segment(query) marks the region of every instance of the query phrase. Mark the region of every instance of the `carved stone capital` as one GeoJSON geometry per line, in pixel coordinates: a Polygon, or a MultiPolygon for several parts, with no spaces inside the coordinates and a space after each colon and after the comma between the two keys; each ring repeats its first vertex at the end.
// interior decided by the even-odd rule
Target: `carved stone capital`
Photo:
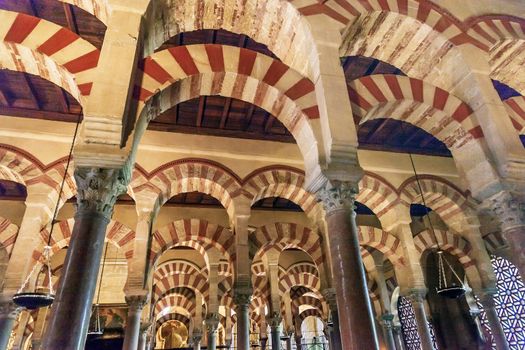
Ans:
{"type": "Polygon", "coordinates": [[[426,297],[427,291],[426,289],[413,289],[411,290],[410,290],[407,296],[407,297],[411,302],[416,303],[422,303],[424,302],[426,297]]]}
{"type": "Polygon", "coordinates": [[[356,183],[348,182],[339,182],[334,181],[328,182],[316,193],[317,198],[322,201],[324,207],[327,214],[331,213],[338,210],[347,210],[352,211],[354,208],[355,197],[358,192],[358,187],[356,183]]]}
{"type": "Polygon", "coordinates": [[[112,214],[114,205],[119,195],[126,192],[126,187],[128,180],[125,175],[125,171],[121,169],[82,168],[76,168],[74,175],[77,186],[77,203],[78,207],[77,212],[88,211],[95,211],[100,213],[109,219],[112,214]]]}
{"type": "Polygon", "coordinates": [[[217,331],[219,323],[219,314],[217,313],[211,313],[207,315],[205,321],[206,328],[208,333],[211,333],[217,331]]]}
{"type": "Polygon", "coordinates": [[[388,329],[392,329],[394,325],[393,324],[394,315],[389,313],[384,313],[386,314],[381,315],[381,323],[384,328],[388,329]]]}
{"type": "Polygon", "coordinates": [[[142,309],[145,305],[147,301],[148,300],[147,295],[125,295],[125,300],[130,309],[137,310],[142,310],[142,309]]]}
{"type": "Polygon", "coordinates": [[[234,289],[234,300],[235,304],[239,306],[242,305],[246,306],[250,304],[252,299],[253,291],[250,279],[240,279],[235,282],[234,289]]]}
{"type": "Polygon", "coordinates": [[[334,310],[337,311],[337,306],[336,293],[334,288],[327,288],[322,291],[322,294],[329,306],[330,310],[334,310]]]}
{"type": "Polygon", "coordinates": [[[487,199],[483,202],[482,207],[490,210],[490,211],[499,221],[503,232],[507,231],[516,227],[525,226],[525,198],[518,194],[507,191],[503,191],[487,199]]]}
{"type": "Polygon", "coordinates": [[[282,319],[281,315],[277,312],[273,312],[267,316],[266,319],[267,323],[271,328],[275,328],[279,327],[282,321],[282,319]]]}

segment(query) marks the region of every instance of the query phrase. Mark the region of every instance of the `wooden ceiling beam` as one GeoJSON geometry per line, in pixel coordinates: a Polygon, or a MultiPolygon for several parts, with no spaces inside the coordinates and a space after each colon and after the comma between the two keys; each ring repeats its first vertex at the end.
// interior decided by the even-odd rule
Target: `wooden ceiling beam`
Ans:
{"type": "Polygon", "coordinates": [[[19,117],[39,119],[50,120],[62,121],[69,122],[77,122],[78,114],[69,113],[65,113],[55,112],[43,110],[34,110],[22,108],[10,107],[0,106],[0,115],[19,117]]]}
{"type": "Polygon", "coordinates": [[[39,14],[36,6],[34,2],[34,0],[29,0],[29,4],[31,8],[32,15],[35,17],[39,17],[39,14]]]}
{"type": "Polygon", "coordinates": [[[35,89],[30,79],[27,74],[23,74],[24,80],[27,87],[29,93],[29,97],[33,104],[35,108],[35,109],[40,110],[43,108],[38,100],[35,89]]]}
{"type": "Polygon", "coordinates": [[[10,100],[4,92],[0,89],[0,104],[5,105],[3,106],[9,107],[11,106],[11,102],[10,100]]]}
{"type": "Polygon", "coordinates": [[[367,141],[370,140],[379,132],[384,128],[385,128],[389,121],[388,117],[387,119],[386,117],[377,127],[372,130],[366,135],[366,139],[367,141]]]}
{"type": "Polygon", "coordinates": [[[201,127],[204,115],[205,105],[206,101],[206,97],[204,96],[200,96],[199,99],[199,104],[198,108],[196,125],[197,127],[201,127]]]}
{"type": "Polygon", "coordinates": [[[227,98],[224,105],[223,111],[221,116],[220,125],[220,129],[224,129],[226,122],[228,118],[232,101],[232,98],[227,98]]]}
{"type": "Polygon", "coordinates": [[[264,131],[265,133],[269,133],[270,132],[274,122],[275,118],[274,116],[268,113],[267,112],[266,124],[265,122],[264,131]]]}
{"type": "Polygon", "coordinates": [[[54,84],[53,85],[57,95],[58,101],[61,107],[62,112],[67,113],[70,111],[70,107],[64,91],[63,89],[58,86],[54,84]]]}
{"type": "Polygon", "coordinates": [[[248,107],[248,111],[246,114],[245,121],[245,125],[244,130],[248,130],[250,128],[253,116],[255,110],[255,106],[252,104],[251,103],[249,109],[248,107]]]}
{"type": "Polygon", "coordinates": [[[63,8],[67,23],[70,30],[78,35],[79,33],[78,27],[74,13],[72,7],[72,5],[64,2],[63,4],[63,8]]]}

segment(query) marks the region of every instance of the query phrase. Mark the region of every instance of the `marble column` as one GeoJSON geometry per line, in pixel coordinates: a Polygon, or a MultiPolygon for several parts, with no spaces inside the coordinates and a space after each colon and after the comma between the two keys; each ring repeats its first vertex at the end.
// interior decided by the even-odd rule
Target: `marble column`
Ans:
{"type": "Polygon", "coordinates": [[[279,313],[275,312],[268,317],[267,318],[267,322],[270,326],[271,334],[271,338],[272,350],[281,350],[280,344],[281,342],[281,338],[280,340],[281,334],[280,326],[281,324],[282,318],[279,313]]]}
{"type": "Polygon", "coordinates": [[[383,314],[381,317],[381,325],[383,329],[383,332],[386,345],[388,350],[396,350],[396,346],[393,331],[393,320],[394,316],[392,314],[386,313],[388,314],[383,314]]]}
{"type": "Polygon", "coordinates": [[[147,322],[145,323],[141,323],[140,330],[139,340],[137,349],[140,350],[145,350],[147,349],[148,337],[151,325],[151,323],[147,322]]]}
{"type": "Polygon", "coordinates": [[[49,307],[39,308],[35,323],[33,334],[31,341],[32,346],[32,350],[40,350],[42,335],[44,330],[46,319],[49,309],[49,307]]]}
{"type": "Polygon", "coordinates": [[[207,332],[207,350],[216,350],[217,340],[217,333],[219,322],[219,318],[218,314],[211,314],[206,317],[205,323],[207,332]]]}
{"type": "Polygon", "coordinates": [[[393,327],[393,331],[396,347],[397,350],[405,350],[404,341],[402,331],[402,329],[400,325],[394,325],[393,327]]]}
{"type": "Polygon", "coordinates": [[[0,303],[0,350],[4,350],[6,349],[16,320],[21,312],[21,308],[17,307],[11,300],[2,300],[0,303]]]}
{"type": "Polygon", "coordinates": [[[193,345],[193,350],[199,350],[201,349],[201,345],[202,335],[201,331],[199,330],[194,329],[191,337],[193,345]]]}
{"type": "Polygon", "coordinates": [[[286,341],[286,349],[288,350],[292,350],[292,337],[293,333],[289,333],[287,336],[286,341]]]}
{"type": "Polygon", "coordinates": [[[429,326],[424,304],[425,300],[426,290],[413,290],[409,293],[408,297],[411,302],[413,309],[414,309],[418,331],[421,341],[421,345],[423,350],[433,350],[433,344],[429,326]]]}
{"type": "Polygon", "coordinates": [[[73,350],[83,349],[85,344],[92,306],[103,249],[106,229],[112,214],[113,208],[119,194],[124,193],[126,189],[123,172],[116,169],[79,168],[74,171],[77,185],[77,210],[70,243],[65,260],[55,301],[52,306],[48,323],[44,333],[41,349],[48,350],[64,349],[73,350]]]}
{"type": "Polygon", "coordinates": [[[125,332],[123,346],[122,350],[134,350],[138,348],[140,333],[142,311],[144,306],[147,301],[147,295],[142,294],[140,295],[130,295],[125,297],[126,302],[128,306],[128,311],[125,332]]]}
{"type": "Polygon", "coordinates": [[[302,342],[302,335],[300,334],[295,334],[295,338],[296,348],[297,350],[301,350],[303,349],[302,342]]]}
{"type": "Polygon", "coordinates": [[[266,350],[267,342],[268,338],[266,337],[262,337],[261,336],[260,341],[261,350],[266,350]]]}
{"type": "Polygon", "coordinates": [[[250,346],[250,330],[249,307],[251,300],[252,294],[252,290],[248,281],[243,284],[237,283],[234,289],[234,301],[237,307],[236,309],[237,319],[237,350],[249,350],[250,346]]]}
{"type": "Polygon", "coordinates": [[[364,269],[360,251],[354,206],[355,196],[357,192],[357,183],[331,181],[316,193],[322,201],[326,212],[329,246],[332,263],[333,282],[336,294],[337,306],[342,350],[367,349],[379,349],[371,305],[366,282],[364,269]]]}
{"type": "Polygon", "coordinates": [[[482,305],[486,315],[496,346],[496,350],[508,350],[509,346],[499,319],[495,306],[494,295],[498,290],[486,290],[478,294],[480,302],[482,305]]]}
{"type": "Polygon", "coordinates": [[[342,350],[341,339],[339,328],[338,312],[337,307],[336,293],[334,288],[328,288],[323,291],[323,295],[328,304],[330,311],[330,315],[332,324],[328,326],[329,328],[329,334],[330,350],[342,350]]]}

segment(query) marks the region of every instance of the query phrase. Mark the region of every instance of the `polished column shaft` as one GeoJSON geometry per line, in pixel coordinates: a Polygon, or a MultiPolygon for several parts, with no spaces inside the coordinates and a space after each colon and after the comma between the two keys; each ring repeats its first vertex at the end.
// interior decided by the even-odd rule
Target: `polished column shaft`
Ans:
{"type": "Polygon", "coordinates": [[[252,293],[251,288],[245,286],[244,288],[237,287],[235,293],[235,302],[237,306],[236,310],[237,316],[237,350],[249,350],[250,346],[249,332],[250,332],[249,306],[251,299],[251,295],[252,293]]]}
{"type": "Polygon", "coordinates": [[[134,350],[138,348],[139,343],[139,339],[141,331],[141,317],[143,308],[146,302],[146,295],[134,295],[132,296],[126,296],[126,301],[129,307],[128,312],[125,333],[123,346],[123,350],[134,350]]]}
{"type": "Polygon", "coordinates": [[[0,302],[0,350],[6,350],[10,337],[12,331],[16,320],[19,314],[21,309],[16,306],[11,300],[8,300],[0,302]]]}
{"type": "Polygon", "coordinates": [[[217,314],[210,314],[212,315],[208,315],[205,321],[207,332],[207,350],[216,350],[217,336],[217,331],[219,322],[219,318],[217,314]]]}
{"type": "Polygon", "coordinates": [[[381,325],[382,325],[385,342],[388,350],[396,350],[396,346],[393,331],[393,315],[391,314],[384,314],[381,318],[381,325]]]}
{"type": "Polygon", "coordinates": [[[113,208],[119,194],[125,192],[126,188],[121,170],[117,169],[79,168],[74,171],[77,185],[77,210],[72,234],[63,267],[56,297],[51,309],[49,320],[43,336],[41,349],[48,350],[66,349],[71,350],[80,350],[84,348],[91,313],[92,303],[97,281],[107,226],[111,217],[113,208]]]}
{"type": "Polygon", "coordinates": [[[426,291],[412,291],[408,296],[411,301],[415,314],[418,330],[419,335],[421,340],[421,345],[423,350],[433,350],[433,344],[429,326],[426,314],[424,303],[426,291]]]}
{"type": "Polygon", "coordinates": [[[496,291],[486,292],[480,293],[479,298],[484,310],[496,345],[496,349],[501,350],[508,350],[509,346],[499,319],[496,309],[493,295],[496,291]]]}
{"type": "Polygon", "coordinates": [[[76,213],[72,236],[65,260],[55,301],[52,306],[47,328],[44,333],[41,349],[47,350],[64,349],[79,350],[84,348],[91,312],[93,298],[96,287],[106,228],[109,222],[107,217],[96,211],[84,211],[76,213]]]}
{"type": "Polygon", "coordinates": [[[351,350],[366,349],[373,350],[379,348],[376,336],[371,307],[365,277],[358,238],[357,227],[355,221],[355,214],[353,210],[356,188],[353,184],[342,182],[327,186],[317,193],[325,205],[330,254],[332,261],[333,282],[336,294],[342,350],[351,350]]]}

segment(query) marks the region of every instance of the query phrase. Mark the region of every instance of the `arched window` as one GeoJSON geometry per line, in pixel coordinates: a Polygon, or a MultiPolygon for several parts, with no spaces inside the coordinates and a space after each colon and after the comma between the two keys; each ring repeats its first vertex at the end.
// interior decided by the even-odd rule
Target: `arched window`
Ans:
{"type": "MultiPolygon", "coordinates": [[[[417,328],[417,324],[414,310],[411,303],[406,297],[400,296],[398,300],[398,313],[400,321],[403,334],[403,338],[405,343],[406,350],[421,350],[421,340],[417,328]]],[[[438,349],[435,338],[433,327],[429,321],[429,327],[432,339],[433,347],[434,349],[438,349]]]]}
{"type": "MultiPolygon", "coordinates": [[[[495,271],[497,282],[498,293],[494,298],[498,316],[508,342],[511,349],[525,349],[525,286],[516,267],[509,261],[501,257],[492,256],[492,265],[495,271]]],[[[486,330],[490,333],[490,329],[484,312],[482,308],[479,304],[481,312],[481,321],[486,330]]],[[[496,349],[494,342],[491,348],[496,349]]]]}

